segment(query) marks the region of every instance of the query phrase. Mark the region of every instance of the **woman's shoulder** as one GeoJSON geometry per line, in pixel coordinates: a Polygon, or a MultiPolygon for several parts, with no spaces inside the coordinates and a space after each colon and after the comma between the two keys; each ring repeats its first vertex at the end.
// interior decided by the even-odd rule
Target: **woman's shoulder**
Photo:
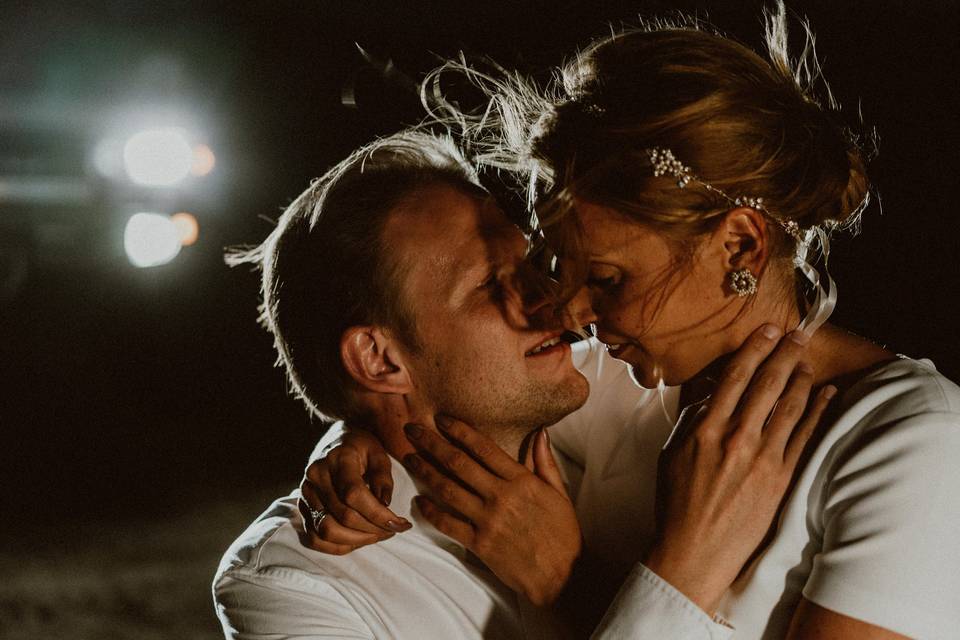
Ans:
{"type": "Polygon", "coordinates": [[[881,478],[887,469],[896,468],[904,474],[923,474],[940,465],[944,452],[953,451],[960,453],[960,387],[938,372],[932,361],[899,357],[876,366],[849,386],[840,396],[834,409],[832,423],[818,446],[822,457],[817,474],[822,478],[848,477],[855,472],[862,475],[869,469],[873,470],[870,475],[881,478]]]}
{"type": "Polygon", "coordinates": [[[851,385],[843,395],[842,404],[848,411],[867,412],[880,422],[922,416],[928,414],[955,414],[960,416],[960,387],[940,373],[932,361],[925,359],[915,359],[898,355],[896,359],[878,365],[851,385]]]}

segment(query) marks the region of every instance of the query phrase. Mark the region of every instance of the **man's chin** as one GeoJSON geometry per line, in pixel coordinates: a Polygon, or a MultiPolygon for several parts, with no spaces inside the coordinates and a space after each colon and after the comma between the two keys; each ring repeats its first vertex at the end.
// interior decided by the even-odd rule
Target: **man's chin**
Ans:
{"type": "Polygon", "coordinates": [[[549,406],[544,408],[544,420],[541,422],[542,426],[550,426],[582,407],[588,399],[590,391],[590,386],[586,378],[574,368],[566,381],[562,384],[548,391],[546,396],[549,406]]]}

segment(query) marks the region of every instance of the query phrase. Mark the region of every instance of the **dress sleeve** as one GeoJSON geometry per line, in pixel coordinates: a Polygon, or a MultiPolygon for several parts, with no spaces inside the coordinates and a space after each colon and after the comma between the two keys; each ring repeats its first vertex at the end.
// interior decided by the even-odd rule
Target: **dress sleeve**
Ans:
{"type": "Polygon", "coordinates": [[[924,414],[867,429],[838,451],[831,461],[825,460],[827,475],[820,495],[811,495],[811,501],[819,502],[820,518],[811,521],[812,537],[823,539],[802,595],[820,606],[908,636],[937,638],[954,637],[960,627],[960,431],[960,414],[945,412],[924,414]]]}
{"type": "Polygon", "coordinates": [[[214,586],[215,608],[227,640],[274,640],[288,638],[302,640],[336,638],[373,640],[374,634],[348,601],[330,584],[294,569],[274,567],[266,570],[251,571],[234,570],[221,577],[214,586]]]}
{"type": "Polygon", "coordinates": [[[734,629],[718,619],[712,618],[680,592],[644,565],[639,563],[624,583],[593,635],[591,640],[621,640],[627,638],[669,640],[727,640],[733,636],[734,629]]]}

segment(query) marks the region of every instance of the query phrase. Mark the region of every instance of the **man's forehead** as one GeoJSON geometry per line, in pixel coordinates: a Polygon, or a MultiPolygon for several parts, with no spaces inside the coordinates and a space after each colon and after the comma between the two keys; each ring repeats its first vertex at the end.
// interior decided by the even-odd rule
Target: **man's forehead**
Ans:
{"type": "Polygon", "coordinates": [[[470,193],[452,186],[438,185],[423,190],[393,217],[390,241],[399,240],[403,251],[420,264],[429,263],[431,267],[454,271],[468,267],[486,252],[495,251],[502,242],[517,237],[519,230],[506,216],[491,197],[470,193]]]}

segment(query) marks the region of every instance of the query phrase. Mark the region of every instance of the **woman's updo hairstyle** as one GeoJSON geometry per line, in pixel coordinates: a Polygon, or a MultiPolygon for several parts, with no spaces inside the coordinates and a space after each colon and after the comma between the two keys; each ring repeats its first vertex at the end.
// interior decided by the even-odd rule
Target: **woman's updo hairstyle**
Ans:
{"type": "MultiPolygon", "coordinates": [[[[573,197],[608,206],[680,240],[706,232],[731,208],[731,201],[693,181],[682,190],[670,176],[654,177],[647,150],[658,147],[669,149],[703,181],[730,196],[762,198],[770,215],[783,223],[794,220],[800,228],[849,226],[855,222],[869,191],[864,154],[856,137],[839,122],[836,103],[820,74],[809,28],[802,56],[792,64],[787,51],[785,10],[781,2],[775,12],[766,14],[766,39],[769,61],[735,41],[704,29],[696,22],[652,25],[597,41],[561,71],[561,89],[548,113],[533,128],[527,157],[536,162],[548,196],[543,215],[556,216],[573,197]]],[[[796,242],[774,224],[777,253],[792,256],[796,242]]]]}

